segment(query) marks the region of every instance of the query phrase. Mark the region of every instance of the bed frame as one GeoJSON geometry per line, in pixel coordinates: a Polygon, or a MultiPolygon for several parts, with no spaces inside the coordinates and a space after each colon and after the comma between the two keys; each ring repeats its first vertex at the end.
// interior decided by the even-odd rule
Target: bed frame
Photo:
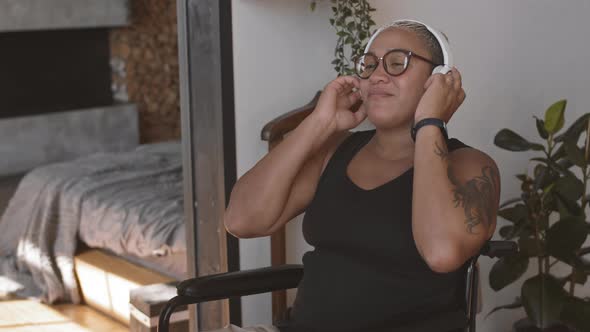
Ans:
{"type": "MultiPolygon", "coordinates": [[[[133,288],[146,285],[173,281],[173,279],[157,272],[130,262],[120,257],[108,254],[100,250],[85,248],[75,256],[76,270],[82,294],[86,304],[124,323],[129,324],[127,295],[133,288]],[[117,280],[119,286],[112,288],[113,280],[117,280]],[[103,291],[97,292],[97,287],[103,291]]],[[[283,114],[267,123],[261,131],[261,139],[268,143],[269,151],[279,144],[289,132],[296,128],[314,109],[321,93],[317,92],[310,102],[303,106],[283,114]]],[[[286,264],[286,237],[284,227],[271,236],[271,262],[273,266],[286,264]]],[[[273,321],[284,316],[287,306],[287,300],[286,291],[278,291],[272,293],[272,309],[273,321]]],[[[124,112],[120,113],[121,121],[134,121],[133,113],[136,108],[132,105],[127,105],[124,112]]],[[[84,120],[84,113],[70,113],[58,115],[60,123],[66,117],[75,118],[74,125],[84,120]]],[[[30,120],[26,119],[14,119],[18,121],[38,121],[45,122],[42,116],[30,120]]],[[[99,111],[94,110],[87,113],[92,121],[99,111]]],[[[127,132],[125,138],[133,137],[134,133],[127,132]]],[[[127,129],[137,130],[136,126],[130,125],[127,129]]],[[[131,140],[130,145],[136,145],[137,141],[131,140]]],[[[81,155],[89,152],[81,151],[81,155]]],[[[102,139],[96,137],[97,142],[102,139]]],[[[17,170],[22,172],[23,168],[17,170]]],[[[112,123],[117,121],[108,121],[112,123]]]]}
{"type": "MultiPolygon", "coordinates": [[[[66,161],[98,152],[113,152],[133,150],[139,143],[139,129],[136,105],[131,103],[114,104],[114,105],[16,117],[0,118],[0,204],[0,213],[2,213],[24,175],[34,168],[53,163],[66,161]]],[[[131,263],[119,257],[107,254],[99,250],[81,249],[74,258],[76,271],[80,284],[82,296],[88,305],[98,309],[123,322],[128,322],[129,300],[122,304],[120,298],[125,298],[129,288],[154,283],[167,282],[173,279],[157,272],[131,263]]]]}

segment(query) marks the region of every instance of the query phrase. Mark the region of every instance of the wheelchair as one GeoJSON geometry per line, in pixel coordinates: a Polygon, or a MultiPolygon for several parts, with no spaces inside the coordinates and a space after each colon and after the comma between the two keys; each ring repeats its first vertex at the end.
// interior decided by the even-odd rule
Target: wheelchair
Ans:
{"type": "MultiPolygon", "coordinates": [[[[257,294],[293,288],[297,287],[304,274],[303,265],[293,264],[287,264],[256,269],[223,273],[199,277],[183,281],[177,285],[177,296],[168,301],[160,313],[158,327],[158,332],[169,332],[169,322],[171,315],[178,306],[225,299],[232,297],[257,294]]],[[[466,324],[462,329],[466,332],[475,332],[479,281],[479,269],[477,265],[477,258],[482,255],[492,258],[500,258],[514,254],[518,252],[518,245],[512,241],[487,241],[478,254],[470,259],[467,265],[465,280],[465,300],[462,307],[466,324]]],[[[428,325],[428,318],[411,327],[412,331],[433,332],[428,326],[432,326],[432,322],[428,325]]],[[[444,325],[444,319],[435,323],[444,325]]]]}

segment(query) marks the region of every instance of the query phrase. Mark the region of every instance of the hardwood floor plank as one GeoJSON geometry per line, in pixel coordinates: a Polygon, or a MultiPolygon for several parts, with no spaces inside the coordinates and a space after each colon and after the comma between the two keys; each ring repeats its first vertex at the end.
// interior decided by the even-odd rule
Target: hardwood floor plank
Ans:
{"type": "Polygon", "coordinates": [[[52,332],[56,331],[86,332],[103,331],[124,332],[128,331],[128,327],[100,313],[89,307],[82,305],[65,304],[50,306],[31,300],[10,300],[0,302],[0,332],[14,331],[15,332],[52,332]]]}

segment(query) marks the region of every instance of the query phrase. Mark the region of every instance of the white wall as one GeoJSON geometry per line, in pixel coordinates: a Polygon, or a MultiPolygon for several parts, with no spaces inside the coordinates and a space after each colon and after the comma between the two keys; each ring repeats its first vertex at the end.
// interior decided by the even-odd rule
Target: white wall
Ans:
{"type": "MultiPolygon", "coordinates": [[[[532,139],[537,137],[532,115],[543,116],[545,109],[557,99],[567,98],[566,126],[583,113],[590,111],[590,70],[586,61],[590,58],[590,46],[586,41],[590,29],[583,23],[590,12],[590,3],[585,1],[511,0],[482,1],[462,0],[420,0],[372,0],[376,8],[375,19],[379,25],[393,19],[412,18],[424,21],[444,31],[449,38],[454,52],[457,68],[461,71],[467,98],[449,125],[451,135],[490,154],[499,165],[502,177],[502,200],[517,196],[519,187],[513,175],[525,171],[530,155],[500,150],[493,145],[494,134],[507,126],[532,139]]],[[[307,102],[315,92],[334,76],[330,63],[335,40],[333,31],[328,22],[330,10],[326,1],[320,4],[317,12],[310,13],[308,0],[235,0],[233,4],[235,85],[236,93],[236,125],[238,176],[246,172],[266,153],[267,147],[259,138],[260,129],[270,119],[307,102]]],[[[511,302],[519,293],[522,281],[496,293],[489,288],[487,277],[492,260],[481,257],[484,306],[478,320],[480,332],[510,331],[513,321],[525,315],[523,310],[501,311],[483,320],[486,313],[497,305],[511,302]]],[[[242,269],[270,265],[269,238],[240,241],[242,269]]],[[[244,297],[243,306],[244,325],[270,322],[270,295],[244,297]]],[[[310,248],[301,237],[301,217],[288,224],[288,262],[300,263],[302,254],[310,248]]],[[[537,268],[532,263],[531,272],[537,268]]],[[[504,224],[499,220],[498,229],[504,224]]]]}
{"type": "MultiPolygon", "coordinates": [[[[457,68],[461,71],[467,98],[449,124],[450,135],[484,151],[493,157],[499,166],[502,178],[502,201],[519,195],[519,182],[513,176],[526,170],[528,160],[533,154],[504,151],[493,145],[493,137],[502,128],[510,128],[533,140],[538,137],[532,116],[543,117],[546,108],[559,99],[566,98],[568,102],[566,112],[566,126],[583,114],[590,111],[590,68],[587,63],[590,58],[590,45],[587,40],[590,29],[585,23],[590,12],[590,3],[586,1],[514,0],[479,1],[465,0],[396,0],[372,0],[373,5],[377,8],[375,19],[379,26],[393,19],[413,18],[437,27],[449,37],[457,68]]],[[[526,276],[517,283],[496,293],[489,288],[488,276],[493,260],[484,257],[480,259],[482,276],[484,304],[482,313],[478,317],[478,332],[510,331],[514,321],[525,316],[524,310],[503,310],[493,314],[484,320],[485,315],[495,306],[512,302],[515,297],[520,295],[520,287],[526,276]]],[[[532,275],[537,268],[535,264],[531,264],[528,275],[532,275]]],[[[586,296],[590,294],[588,285],[583,292],[586,296]]],[[[505,223],[499,220],[497,230],[505,223]]],[[[496,233],[495,239],[501,239],[496,233]]]]}
{"type": "MultiPolygon", "coordinates": [[[[330,65],[333,51],[333,34],[328,20],[330,8],[321,3],[314,13],[309,10],[309,1],[275,0],[232,0],[235,82],[237,173],[239,177],[253,166],[268,151],[267,143],[260,140],[260,132],[265,123],[288,111],[304,105],[330,80],[336,76],[330,65]]],[[[258,239],[240,240],[241,269],[270,266],[270,237],[258,239]]],[[[268,294],[243,297],[243,325],[266,324],[271,323],[271,300],[268,294]]]]}

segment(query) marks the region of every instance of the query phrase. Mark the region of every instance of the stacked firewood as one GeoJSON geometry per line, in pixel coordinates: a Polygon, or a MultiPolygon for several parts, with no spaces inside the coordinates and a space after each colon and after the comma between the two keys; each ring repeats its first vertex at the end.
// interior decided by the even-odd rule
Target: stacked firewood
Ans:
{"type": "Polygon", "coordinates": [[[112,29],[110,34],[111,56],[111,66],[113,70],[113,92],[116,100],[123,101],[129,101],[137,104],[140,116],[140,134],[142,143],[161,141],[180,138],[179,84],[178,79],[178,60],[176,6],[176,0],[131,0],[131,23],[130,27],[112,29]]]}

